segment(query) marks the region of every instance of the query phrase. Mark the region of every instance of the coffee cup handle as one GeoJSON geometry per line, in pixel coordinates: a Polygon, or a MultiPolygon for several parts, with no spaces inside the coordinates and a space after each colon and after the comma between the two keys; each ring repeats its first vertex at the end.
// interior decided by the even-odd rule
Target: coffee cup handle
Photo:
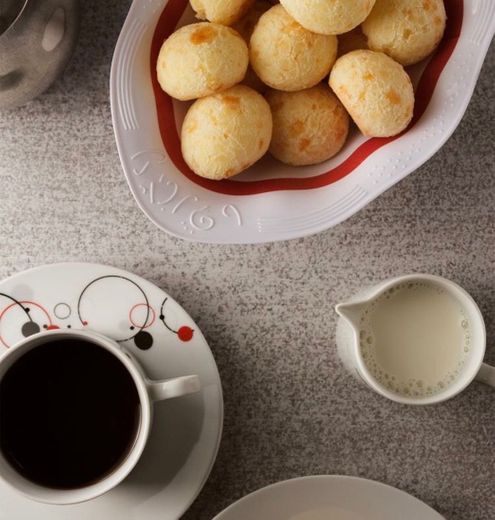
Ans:
{"type": "Polygon", "coordinates": [[[495,387],[495,368],[485,363],[483,363],[476,377],[476,380],[490,386],[495,387]]]}
{"type": "Polygon", "coordinates": [[[148,389],[151,400],[155,402],[199,392],[201,388],[199,377],[195,375],[189,375],[161,381],[148,381],[148,389]]]}

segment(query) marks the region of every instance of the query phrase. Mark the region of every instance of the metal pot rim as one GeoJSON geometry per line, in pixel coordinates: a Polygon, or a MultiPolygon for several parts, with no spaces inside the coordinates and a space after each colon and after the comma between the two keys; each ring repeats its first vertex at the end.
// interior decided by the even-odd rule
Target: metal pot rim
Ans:
{"type": "Polygon", "coordinates": [[[1,33],[0,34],[0,40],[4,37],[8,35],[8,34],[21,18],[23,15],[27,7],[31,0],[24,0],[24,2],[21,8],[14,19],[11,22],[5,30],[1,33]]]}

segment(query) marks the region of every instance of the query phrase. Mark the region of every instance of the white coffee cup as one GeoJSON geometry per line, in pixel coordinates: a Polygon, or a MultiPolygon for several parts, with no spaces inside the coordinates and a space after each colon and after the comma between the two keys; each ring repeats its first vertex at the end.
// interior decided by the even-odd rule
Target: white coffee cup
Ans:
{"type": "Polygon", "coordinates": [[[424,274],[413,274],[387,280],[370,288],[362,290],[348,302],[339,304],[335,308],[340,317],[338,322],[336,335],[338,354],[347,370],[360,381],[376,392],[394,401],[405,404],[420,405],[438,403],[451,398],[460,393],[475,379],[479,381],[495,387],[495,368],[483,363],[486,346],[486,332],[483,317],[478,306],[471,296],[462,288],[453,282],[442,277],[424,274]],[[360,339],[360,323],[362,316],[374,301],[389,290],[405,283],[416,283],[414,282],[432,283],[440,287],[453,297],[460,305],[471,327],[470,352],[455,380],[443,390],[432,395],[420,397],[402,395],[391,391],[373,376],[364,360],[360,339]]]}
{"type": "MultiPolygon", "coordinates": [[[[147,442],[152,422],[154,402],[191,394],[200,391],[199,377],[195,375],[185,376],[162,381],[152,381],[148,379],[135,359],[114,341],[96,332],[79,330],[67,331],[58,330],[40,333],[29,337],[6,352],[0,359],[0,383],[10,367],[26,353],[39,346],[55,340],[80,340],[96,344],[114,355],[123,365],[131,376],[137,388],[141,410],[138,428],[133,446],[117,468],[97,482],[81,488],[60,490],[45,487],[26,479],[11,466],[0,451],[0,478],[15,490],[36,501],[53,504],[74,504],[95,498],[107,492],[119,484],[131,471],[139,460],[147,442]]],[[[113,384],[109,379],[108,384],[113,384]]]]}

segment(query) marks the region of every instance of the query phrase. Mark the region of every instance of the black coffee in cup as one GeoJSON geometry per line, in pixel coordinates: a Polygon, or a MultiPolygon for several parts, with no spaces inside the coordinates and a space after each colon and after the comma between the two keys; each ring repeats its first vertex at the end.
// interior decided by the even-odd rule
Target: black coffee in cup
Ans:
{"type": "Polygon", "coordinates": [[[0,385],[0,448],[5,458],[18,473],[36,484],[55,489],[73,489],[93,484],[106,477],[123,461],[132,449],[139,429],[141,410],[138,392],[134,380],[123,363],[109,351],[91,342],[78,339],[59,339],[37,346],[23,355],[7,370],[0,385]]]}

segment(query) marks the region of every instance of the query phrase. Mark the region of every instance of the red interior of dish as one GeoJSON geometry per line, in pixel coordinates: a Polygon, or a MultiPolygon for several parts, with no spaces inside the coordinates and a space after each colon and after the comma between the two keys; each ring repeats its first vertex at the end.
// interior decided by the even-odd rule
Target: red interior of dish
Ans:
{"type": "MultiPolygon", "coordinates": [[[[232,195],[249,195],[281,190],[297,190],[319,188],[333,183],[347,176],[374,152],[388,143],[400,137],[384,138],[371,138],[362,144],[344,161],[328,171],[312,177],[302,178],[282,178],[239,182],[234,180],[214,181],[197,176],[187,165],[182,157],[180,141],[175,122],[173,101],[159,86],[156,73],[156,63],[161,45],[166,38],[174,31],[188,4],[188,0],[169,0],[158,21],[152,40],[150,65],[152,82],[156,101],[158,121],[163,143],[169,156],[179,171],[194,183],[214,192],[232,195]]],[[[422,74],[417,90],[414,116],[408,130],[414,126],[424,113],[429,103],[438,80],[445,66],[453,53],[461,31],[463,16],[463,0],[444,0],[448,19],[444,38],[422,74]]]]}

